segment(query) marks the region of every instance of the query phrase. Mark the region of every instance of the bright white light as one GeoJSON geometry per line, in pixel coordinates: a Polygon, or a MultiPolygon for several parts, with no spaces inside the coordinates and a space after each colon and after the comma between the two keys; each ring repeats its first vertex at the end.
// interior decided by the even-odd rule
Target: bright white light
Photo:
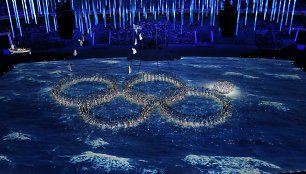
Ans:
{"type": "MultiPolygon", "coordinates": [[[[236,98],[238,98],[239,97],[241,92],[240,91],[239,87],[235,86],[234,87],[233,91],[228,94],[222,94],[233,99],[236,98]]],[[[209,82],[211,83],[207,83],[202,86],[208,88],[210,89],[213,89],[215,84],[217,83],[215,82],[209,82]]]]}
{"type": "Polygon", "coordinates": [[[234,86],[231,82],[224,80],[223,81],[219,81],[214,84],[213,89],[214,89],[221,93],[222,94],[228,94],[232,92],[233,92],[234,88],[234,86]]]}
{"type": "Polygon", "coordinates": [[[142,40],[143,39],[141,34],[139,34],[139,40],[142,40]]]}
{"type": "Polygon", "coordinates": [[[74,49],[73,56],[77,56],[77,51],[75,50],[74,49]]]}
{"type": "Polygon", "coordinates": [[[232,98],[232,99],[237,98],[240,96],[240,92],[241,93],[239,88],[235,86],[234,90],[230,93],[229,94],[225,94],[226,96],[232,98]]]}
{"type": "Polygon", "coordinates": [[[128,74],[131,74],[132,73],[132,69],[130,65],[129,64],[128,70],[128,74]]]}
{"type": "Polygon", "coordinates": [[[137,39],[135,39],[134,44],[136,47],[137,43],[137,39]]]}
{"type": "Polygon", "coordinates": [[[133,54],[134,56],[137,52],[138,51],[134,48],[132,48],[133,54]]]}

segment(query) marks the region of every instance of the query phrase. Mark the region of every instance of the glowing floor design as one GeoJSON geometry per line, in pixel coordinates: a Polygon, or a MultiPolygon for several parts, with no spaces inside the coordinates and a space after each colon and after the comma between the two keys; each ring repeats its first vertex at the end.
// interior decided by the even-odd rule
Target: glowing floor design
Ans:
{"type": "Polygon", "coordinates": [[[128,74],[129,63],[125,58],[111,59],[94,59],[21,64],[0,79],[0,173],[32,173],[39,170],[45,173],[204,173],[249,173],[282,172],[306,169],[305,127],[306,123],[305,109],[306,105],[306,76],[302,71],[294,67],[290,61],[259,59],[207,58],[189,57],[178,61],[152,62],[132,61],[132,74],[128,74]],[[231,103],[230,115],[216,124],[200,125],[204,120],[223,110],[224,101],[231,103]],[[107,120],[108,129],[86,121],[86,116],[99,120],[107,120]],[[134,125],[120,122],[138,118],[145,119],[134,125]],[[218,100],[207,97],[212,94],[222,98],[223,104],[218,100]],[[213,93],[215,89],[221,90],[222,94],[213,93]],[[144,112],[145,105],[149,114],[138,114],[144,112]]]}
{"type": "MultiPolygon", "coordinates": [[[[232,113],[232,108],[231,101],[223,94],[225,89],[229,89],[233,92],[234,85],[223,85],[223,82],[218,82],[215,84],[213,89],[204,88],[195,89],[186,86],[184,82],[176,78],[166,74],[155,73],[146,73],[142,72],[131,77],[124,82],[124,86],[122,90],[118,90],[115,80],[109,77],[104,77],[99,75],[85,76],[72,76],[65,78],[58,82],[52,90],[51,95],[55,101],[65,106],[78,106],[80,111],[81,116],[85,122],[103,129],[116,129],[134,127],[149,119],[154,108],[154,106],[158,107],[160,112],[166,120],[167,120],[183,127],[192,127],[192,128],[218,125],[226,121],[227,117],[230,117],[232,113]],[[195,116],[181,113],[172,108],[168,103],[176,103],[181,100],[184,100],[186,96],[195,96],[208,97],[214,100],[220,104],[222,109],[217,113],[211,116],[207,115],[197,115],[195,116]],[[116,118],[115,116],[109,119],[102,119],[93,115],[91,109],[95,106],[110,103],[113,99],[118,97],[122,97],[126,100],[134,104],[143,105],[143,109],[137,114],[139,116],[124,116],[120,119],[116,118]],[[95,82],[106,83],[109,88],[83,97],[73,96],[68,97],[64,94],[66,89],[74,85],[77,85],[83,82],[95,82]],[[159,94],[162,96],[150,95],[137,91],[133,91],[133,86],[140,83],[144,83],[146,85],[150,85],[146,82],[151,82],[154,81],[166,82],[174,85],[178,88],[170,90],[165,86],[163,90],[168,91],[164,94],[159,94]]],[[[151,88],[155,89],[155,83],[151,84],[151,88]]],[[[108,114],[111,115],[119,111],[116,111],[108,114]]],[[[74,94],[78,94],[77,89],[74,94]]]]}

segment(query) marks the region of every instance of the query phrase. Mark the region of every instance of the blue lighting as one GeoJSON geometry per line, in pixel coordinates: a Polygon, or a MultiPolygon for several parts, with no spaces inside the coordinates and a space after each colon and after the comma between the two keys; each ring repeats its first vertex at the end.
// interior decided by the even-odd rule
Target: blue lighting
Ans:
{"type": "MultiPolygon", "coordinates": [[[[184,14],[186,9],[188,9],[190,20],[190,24],[193,24],[196,13],[198,21],[201,21],[201,26],[203,26],[204,16],[204,12],[209,17],[211,26],[215,25],[216,18],[220,10],[224,8],[225,0],[191,0],[187,3],[183,0],[160,0],[156,1],[142,0],[141,1],[135,0],[81,0],[71,0],[70,3],[75,15],[76,28],[79,28],[80,32],[84,34],[84,29],[91,33],[92,21],[94,25],[98,25],[99,21],[99,15],[102,15],[104,23],[104,27],[106,27],[106,15],[109,14],[109,18],[113,18],[113,28],[124,28],[128,25],[132,26],[135,21],[135,17],[141,22],[141,15],[147,19],[148,13],[153,15],[155,20],[157,20],[157,16],[166,14],[166,17],[169,22],[171,15],[173,18],[174,28],[176,23],[176,14],[178,10],[181,14],[180,22],[181,26],[180,30],[182,31],[182,27],[184,24],[184,14]]],[[[291,15],[289,33],[291,33],[293,17],[295,12],[296,0],[293,1],[293,5],[291,5],[291,0],[273,0],[270,4],[268,0],[248,0],[244,1],[238,0],[231,0],[230,3],[237,6],[238,16],[237,14],[236,35],[238,35],[238,29],[241,13],[245,14],[244,24],[247,24],[249,13],[253,13],[255,17],[254,20],[254,29],[256,29],[257,17],[259,14],[263,13],[265,21],[268,12],[270,12],[270,21],[276,21],[280,25],[279,30],[282,30],[283,25],[287,25],[289,17],[289,12],[291,15]],[[249,7],[252,8],[249,12],[249,7]],[[243,6],[244,10],[241,9],[243,6]]],[[[12,36],[15,37],[13,22],[12,18],[16,18],[16,24],[21,37],[22,33],[20,18],[24,18],[26,24],[30,24],[30,15],[37,25],[37,13],[43,16],[45,20],[46,32],[51,32],[50,15],[53,19],[53,25],[54,31],[57,31],[56,8],[56,4],[66,2],[66,0],[13,0],[11,1],[6,1],[7,4],[8,16],[10,20],[12,36]],[[18,5],[22,5],[22,11],[18,9],[18,5]],[[14,11],[14,16],[11,15],[10,11],[14,11]],[[30,12],[27,10],[29,5],[30,12]]]]}

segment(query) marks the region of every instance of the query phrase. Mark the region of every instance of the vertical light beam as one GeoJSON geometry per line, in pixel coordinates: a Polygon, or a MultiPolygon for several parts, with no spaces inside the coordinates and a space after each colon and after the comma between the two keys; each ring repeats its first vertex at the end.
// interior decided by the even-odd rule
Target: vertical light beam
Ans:
{"type": "Polygon", "coordinates": [[[285,25],[289,24],[288,23],[289,13],[290,10],[291,0],[289,0],[287,8],[287,11],[285,25]]]}
{"type": "Polygon", "coordinates": [[[8,0],[6,0],[6,3],[8,11],[9,18],[11,29],[12,35],[14,39],[15,37],[14,29],[11,17],[10,8],[9,7],[8,0]]]}
{"type": "Polygon", "coordinates": [[[292,28],[292,24],[294,16],[296,3],[296,0],[294,0],[293,8],[292,9],[291,22],[290,23],[289,34],[291,34],[292,28]]]}
{"type": "Polygon", "coordinates": [[[284,0],[282,12],[282,14],[280,26],[280,31],[282,31],[283,20],[285,11],[286,4],[286,0],[284,0]]]}
{"type": "Polygon", "coordinates": [[[12,0],[13,4],[14,11],[15,15],[16,22],[17,24],[17,28],[19,28],[20,35],[22,36],[22,34],[23,36],[20,22],[18,10],[16,2],[16,0],[12,0]]]}

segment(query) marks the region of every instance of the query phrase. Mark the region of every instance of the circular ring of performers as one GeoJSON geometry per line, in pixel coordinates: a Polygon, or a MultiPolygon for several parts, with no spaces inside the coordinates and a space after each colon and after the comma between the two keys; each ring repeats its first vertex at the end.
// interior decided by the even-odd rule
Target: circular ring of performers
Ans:
{"type": "Polygon", "coordinates": [[[96,126],[103,129],[116,129],[133,127],[137,126],[144,121],[149,118],[153,109],[152,105],[149,104],[144,106],[140,113],[137,114],[139,115],[131,115],[127,116],[126,115],[124,119],[120,119],[114,120],[116,119],[111,120],[107,120],[100,117],[101,118],[96,117],[91,111],[92,106],[88,105],[84,105],[80,106],[80,114],[84,121],[89,124],[96,126]]]}
{"type": "Polygon", "coordinates": [[[91,100],[94,98],[98,97],[105,102],[110,101],[114,95],[112,94],[117,93],[117,87],[116,83],[109,78],[104,76],[96,75],[92,76],[79,76],[67,77],[59,81],[56,86],[52,89],[51,94],[51,95],[57,102],[66,106],[79,106],[83,103],[91,100]],[[99,82],[103,84],[107,84],[108,88],[108,89],[101,94],[102,92],[98,94],[90,94],[86,97],[76,97],[72,98],[66,95],[65,95],[63,91],[68,88],[82,82],[99,82]]]}
{"type": "Polygon", "coordinates": [[[230,117],[232,114],[232,107],[230,99],[215,90],[206,89],[202,88],[190,88],[188,89],[183,89],[179,91],[174,91],[164,97],[164,100],[160,101],[160,110],[164,118],[170,122],[172,122],[184,127],[207,127],[216,125],[225,122],[226,118],[230,117]],[[217,102],[221,106],[221,110],[213,115],[190,115],[176,111],[170,106],[173,104],[184,99],[184,98],[188,96],[198,96],[211,99],[217,102]]]}
{"type": "Polygon", "coordinates": [[[103,129],[116,129],[134,127],[143,122],[150,117],[151,113],[156,106],[160,109],[162,116],[168,121],[184,127],[204,127],[216,125],[224,122],[232,113],[232,108],[231,101],[225,96],[216,90],[187,88],[183,81],[176,77],[164,74],[141,73],[131,77],[125,81],[123,89],[119,91],[115,82],[112,78],[98,75],[92,76],[79,76],[64,78],[53,88],[51,95],[58,102],[66,106],[78,106],[80,111],[81,116],[85,122],[103,129]],[[96,117],[91,111],[93,107],[109,102],[115,98],[120,96],[132,103],[143,106],[142,110],[138,114],[130,116],[126,116],[122,119],[104,119],[100,117],[96,117]],[[200,116],[189,115],[181,113],[171,108],[172,104],[183,99],[188,96],[199,96],[212,99],[221,105],[221,110],[214,115],[208,116],[204,115],[200,116]],[[73,85],[83,82],[100,82],[108,85],[108,90],[96,94],[92,94],[87,97],[83,98],[78,97],[70,98],[63,93],[63,91],[73,85]],[[133,86],[139,83],[145,83],[152,81],[162,81],[173,84],[178,88],[167,92],[161,95],[160,97],[146,94],[134,90],[133,86]]]}

